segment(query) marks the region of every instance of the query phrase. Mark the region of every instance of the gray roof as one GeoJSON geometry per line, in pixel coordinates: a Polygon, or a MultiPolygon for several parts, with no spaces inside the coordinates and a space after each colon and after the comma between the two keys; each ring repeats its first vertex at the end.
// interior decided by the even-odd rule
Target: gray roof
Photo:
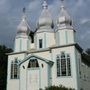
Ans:
{"type": "Polygon", "coordinates": [[[72,24],[72,20],[71,20],[70,16],[67,11],[63,4],[61,6],[61,10],[57,20],[57,23],[63,24],[61,23],[67,23],[72,24]],[[63,20],[59,21],[59,17],[60,19],[63,18],[63,20]]]}
{"type": "Polygon", "coordinates": [[[22,17],[21,21],[17,28],[17,33],[23,33],[21,32],[25,33],[29,33],[28,32],[30,29],[30,27],[27,22],[25,12],[22,17]]]}
{"type": "Polygon", "coordinates": [[[51,15],[48,9],[48,6],[46,0],[44,0],[43,5],[43,9],[37,23],[37,27],[48,26],[50,26],[50,28],[53,22],[51,15]]]}

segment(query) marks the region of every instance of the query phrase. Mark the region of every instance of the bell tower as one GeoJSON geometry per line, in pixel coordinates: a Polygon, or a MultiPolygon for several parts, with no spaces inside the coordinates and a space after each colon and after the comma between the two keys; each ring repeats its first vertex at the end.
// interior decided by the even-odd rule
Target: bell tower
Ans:
{"type": "Polygon", "coordinates": [[[62,45],[72,44],[75,43],[75,31],[72,26],[72,21],[66,9],[63,4],[63,1],[65,0],[61,0],[61,4],[60,11],[61,11],[57,19],[57,21],[56,26],[57,24],[56,33],[56,44],[57,46],[62,45]]]}
{"type": "Polygon", "coordinates": [[[35,45],[36,49],[43,49],[53,46],[55,44],[54,35],[53,22],[52,17],[51,19],[51,15],[48,9],[48,5],[46,0],[44,0],[42,7],[43,9],[37,23],[37,30],[35,34],[35,45]]]}
{"type": "Polygon", "coordinates": [[[29,35],[30,33],[30,28],[27,22],[26,17],[26,10],[27,9],[23,8],[23,13],[20,23],[17,28],[17,31],[15,39],[14,52],[16,52],[27,51],[30,47],[31,40],[29,35]]]}

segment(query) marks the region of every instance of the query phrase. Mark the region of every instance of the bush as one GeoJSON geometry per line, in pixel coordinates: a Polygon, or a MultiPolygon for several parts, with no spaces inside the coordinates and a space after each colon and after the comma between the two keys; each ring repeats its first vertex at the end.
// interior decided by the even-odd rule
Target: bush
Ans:
{"type": "Polygon", "coordinates": [[[67,88],[61,85],[59,86],[54,86],[46,87],[46,89],[44,90],[74,90],[76,89],[67,88]]]}

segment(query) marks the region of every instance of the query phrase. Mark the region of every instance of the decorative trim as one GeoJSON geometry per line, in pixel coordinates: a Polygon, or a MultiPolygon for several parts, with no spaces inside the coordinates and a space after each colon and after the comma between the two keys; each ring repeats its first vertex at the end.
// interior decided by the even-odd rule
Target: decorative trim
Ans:
{"type": "Polygon", "coordinates": [[[67,46],[68,42],[68,33],[69,32],[65,31],[65,43],[67,46]]]}
{"type": "Polygon", "coordinates": [[[75,46],[79,51],[80,52],[84,51],[83,50],[79,45],[78,43],[72,43],[70,44],[64,45],[49,47],[51,48],[41,49],[39,50],[33,49],[33,51],[26,51],[18,52],[6,53],[6,55],[12,55],[17,54],[28,53],[26,54],[33,53],[41,52],[50,51],[52,49],[60,48],[64,47],[75,46]]]}
{"type": "Polygon", "coordinates": [[[44,33],[44,47],[45,49],[47,45],[46,38],[46,33],[44,33]]]}
{"type": "Polygon", "coordinates": [[[72,28],[68,28],[66,27],[64,28],[59,28],[54,31],[57,32],[60,30],[69,29],[69,30],[73,30],[75,32],[77,31],[72,28]]]}
{"type": "Polygon", "coordinates": [[[20,43],[19,50],[22,51],[22,40],[20,38],[20,43]]]}
{"type": "Polygon", "coordinates": [[[34,55],[30,55],[27,57],[21,62],[18,64],[20,65],[29,59],[33,57],[43,61],[47,63],[52,66],[54,62],[51,61],[41,57],[34,55]]]}

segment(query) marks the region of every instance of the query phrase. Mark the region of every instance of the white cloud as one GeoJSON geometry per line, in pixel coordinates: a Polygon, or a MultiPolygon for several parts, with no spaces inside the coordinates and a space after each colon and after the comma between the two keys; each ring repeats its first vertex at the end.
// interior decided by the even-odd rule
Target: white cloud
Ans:
{"type": "Polygon", "coordinates": [[[90,22],[90,18],[84,18],[80,20],[81,25],[82,24],[86,24],[84,23],[90,22]]]}

